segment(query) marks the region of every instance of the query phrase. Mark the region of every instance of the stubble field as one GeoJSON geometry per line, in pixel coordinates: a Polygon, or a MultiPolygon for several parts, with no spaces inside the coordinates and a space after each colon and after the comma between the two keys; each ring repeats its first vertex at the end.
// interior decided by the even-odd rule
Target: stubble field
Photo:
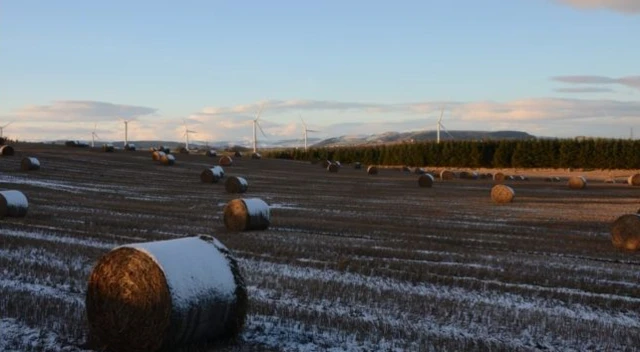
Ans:
{"type": "Polygon", "coordinates": [[[506,181],[517,193],[514,203],[496,206],[490,201],[491,180],[436,181],[432,188],[418,188],[417,175],[387,168],[374,176],[345,164],[338,173],[329,173],[318,165],[297,161],[235,158],[233,166],[225,167],[226,175],[245,176],[250,186],[244,197],[258,197],[270,204],[272,223],[267,231],[230,233],[222,225],[222,207],[238,195],[226,194],[223,183],[202,184],[199,172],[218,163],[215,157],[177,154],[175,166],[164,166],[151,160],[150,151],[103,153],[95,150],[35,145],[17,145],[15,157],[0,157],[0,189],[20,190],[30,199],[27,217],[0,219],[0,350],[79,351],[87,333],[84,305],[87,278],[98,258],[117,245],[206,234],[215,236],[235,253],[248,286],[250,309],[247,324],[237,343],[222,348],[229,351],[458,351],[632,351],[640,348],[640,256],[612,248],[608,226],[619,216],[640,209],[640,187],[592,181],[585,190],[570,190],[564,182],[544,182],[539,171],[527,181],[506,181]],[[40,171],[18,171],[22,156],[38,157],[42,167],[40,171]]]}

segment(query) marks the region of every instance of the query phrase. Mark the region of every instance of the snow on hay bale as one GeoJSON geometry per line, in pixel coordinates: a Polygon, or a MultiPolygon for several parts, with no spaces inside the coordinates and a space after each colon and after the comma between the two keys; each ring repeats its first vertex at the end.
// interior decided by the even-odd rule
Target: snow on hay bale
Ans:
{"type": "Polygon", "coordinates": [[[377,175],[378,173],[378,168],[376,166],[370,165],[372,166],[368,166],[367,170],[367,174],[370,175],[377,175]]]}
{"type": "Polygon", "coordinates": [[[170,154],[163,154],[165,155],[161,156],[160,161],[163,165],[168,166],[174,165],[175,163],[175,159],[174,155],[170,154]]]}
{"type": "Polygon", "coordinates": [[[258,198],[249,198],[247,199],[235,199],[226,204],[223,211],[223,217],[225,226],[228,230],[233,231],[262,230],[267,229],[270,224],[270,210],[268,205],[262,200],[258,198]]]}
{"type": "Polygon", "coordinates": [[[500,183],[505,181],[506,177],[506,176],[504,173],[500,172],[496,172],[493,176],[493,181],[496,183],[500,183]]]}
{"type": "Polygon", "coordinates": [[[2,145],[4,146],[0,146],[0,155],[5,156],[13,156],[15,152],[13,147],[9,145],[2,145]]]}
{"type": "Polygon", "coordinates": [[[329,172],[336,173],[339,171],[339,165],[335,163],[332,163],[328,165],[327,169],[329,172]]]}
{"type": "Polygon", "coordinates": [[[39,170],[40,168],[40,163],[38,159],[34,157],[26,157],[21,160],[21,169],[22,171],[26,171],[39,170]]]}
{"type": "Polygon", "coordinates": [[[235,337],[241,331],[245,321],[248,302],[245,284],[236,260],[228,249],[216,239],[210,236],[200,236],[161,241],[129,244],[114,248],[98,260],[89,277],[85,303],[89,325],[89,339],[97,350],[103,350],[127,352],[173,350],[179,347],[235,337]]]}
{"type": "Polygon", "coordinates": [[[214,167],[203,170],[201,174],[200,173],[200,178],[203,183],[217,183],[220,179],[224,177],[224,171],[222,167],[218,166],[214,166],[214,167]]]}
{"type": "Polygon", "coordinates": [[[440,179],[443,180],[450,180],[454,179],[455,176],[454,173],[448,170],[442,170],[440,173],[440,179]]]}
{"type": "Polygon", "coordinates": [[[628,184],[634,186],[640,186],[640,174],[635,174],[628,177],[628,184]]]}
{"type": "Polygon", "coordinates": [[[156,161],[160,161],[162,157],[163,157],[167,154],[163,151],[161,151],[157,150],[152,153],[152,160],[156,161]]]}
{"type": "Polygon", "coordinates": [[[16,190],[7,190],[5,191],[0,191],[0,218],[7,217],[22,217],[26,216],[28,209],[28,200],[26,196],[21,192],[16,190]]]}
{"type": "Polygon", "coordinates": [[[613,222],[611,229],[612,242],[615,248],[632,251],[637,251],[640,247],[640,214],[627,214],[621,216],[613,222]]]}
{"type": "Polygon", "coordinates": [[[491,199],[496,203],[501,204],[508,203],[512,202],[515,195],[514,191],[510,186],[499,184],[492,187],[491,194],[491,199]]]}
{"type": "Polygon", "coordinates": [[[230,166],[233,164],[233,160],[230,156],[226,156],[226,155],[220,158],[218,163],[222,166],[230,166]]]}
{"type": "Polygon", "coordinates": [[[582,176],[572,176],[574,177],[570,177],[568,183],[568,187],[571,189],[582,189],[586,188],[587,183],[586,179],[582,176]]]}
{"type": "Polygon", "coordinates": [[[244,193],[247,191],[248,187],[248,182],[243,177],[233,176],[227,179],[225,183],[225,190],[229,193],[244,193]]]}
{"type": "Polygon", "coordinates": [[[432,187],[432,186],[434,182],[434,178],[432,175],[428,174],[423,174],[419,176],[418,181],[419,187],[432,187]]]}

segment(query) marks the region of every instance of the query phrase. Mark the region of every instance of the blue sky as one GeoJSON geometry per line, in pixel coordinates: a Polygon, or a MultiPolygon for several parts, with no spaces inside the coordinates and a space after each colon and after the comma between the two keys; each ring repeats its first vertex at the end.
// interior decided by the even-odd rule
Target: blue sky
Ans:
{"type": "Polygon", "coordinates": [[[264,105],[263,124],[269,138],[301,138],[300,115],[313,128],[322,131],[318,137],[434,128],[440,106],[446,107],[444,122],[449,130],[466,129],[494,130],[517,129],[544,136],[576,136],[627,137],[632,126],[640,133],[640,51],[637,36],[640,31],[640,2],[633,0],[579,0],[319,1],[138,1],[6,0],[0,4],[0,125],[13,121],[4,134],[23,139],[89,139],[95,123],[102,139],[122,139],[123,127],[118,118],[137,118],[130,126],[130,139],[162,138],[181,141],[184,118],[200,140],[247,139],[251,134],[251,119],[259,105],[264,105]]]}

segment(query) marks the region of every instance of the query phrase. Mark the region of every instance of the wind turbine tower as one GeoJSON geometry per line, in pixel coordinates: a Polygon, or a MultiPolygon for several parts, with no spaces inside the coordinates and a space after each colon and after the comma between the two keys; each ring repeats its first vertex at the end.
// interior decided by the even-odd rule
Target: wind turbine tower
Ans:
{"type": "Polygon", "coordinates": [[[128,144],[128,123],[133,121],[136,119],[124,120],[123,118],[122,122],[123,121],[125,128],[124,146],[126,148],[128,144]]]}
{"type": "Polygon", "coordinates": [[[308,129],[306,124],[302,117],[300,116],[304,129],[304,147],[305,153],[308,149],[307,141],[308,139],[308,132],[320,132],[316,130],[312,130],[308,129]]]}
{"type": "Polygon", "coordinates": [[[95,139],[100,137],[96,134],[97,123],[95,123],[94,126],[94,130],[92,132],[92,142],[91,147],[94,148],[95,146],[95,139]]]}
{"type": "Polygon", "coordinates": [[[2,126],[0,126],[0,138],[3,138],[3,134],[4,128],[5,128],[12,124],[14,122],[10,122],[2,126]]]}
{"type": "Polygon", "coordinates": [[[198,133],[195,131],[189,130],[186,123],[186,120],[183,119],[183,122],[185,130],[184,134],[185,138],[185,148],[188,152],[189,150],[189,134],[192,133],[198,133]]]}
{"type": "Polygon", "coordinates": [[[255,119],[253,119],[253,152],[256,153],[257,151],[257,128],[259,128],[262,134],[266,137],[266,135],[263,130],[258,121],[258,119],[259,119],[264,106],[262,104],[257,112],[255,119]]]}
{"type": "Polygon", "coordinates": [[[444,111],[444,107],[442,107],[440,116],[437,122],[437,141],[438,145],[440,143],[440,139],[441,129],[444,130],[447,135],[452,139],[453,139],[453,137],[448,131],[444,125],[442,124],[442,120],[444,111]]]}

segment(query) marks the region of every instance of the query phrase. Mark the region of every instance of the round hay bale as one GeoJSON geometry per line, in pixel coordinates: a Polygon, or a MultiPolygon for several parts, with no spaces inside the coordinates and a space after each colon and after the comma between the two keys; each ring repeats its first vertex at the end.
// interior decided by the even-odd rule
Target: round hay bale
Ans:
{"type": "Polygon", "coordinates": [[[471,179],[471,174],[469,172],[465,171],[462,171],[460,172],[458,177],[461,179],[471,179]]]}
{"type": "Polygon", "coordinates": [[[332,173],[337,173],[339,170],[339,165],[334,163],[330,163],[332,164],[328,165],[327,170],[332,173]]]}
{"type": "Polygon", "coordinates": [[[331,161],[324,159],[326,160],[323,160],[321,164],[322,168],[326,169],[332,164],[331,161]]]}
{"type": "Polygon", "coordinates": [[[218,163],[219,163],[220,166],[230,166],[233,164],[233,160],[230,156],[226,156],[226,155],[220,158],[218,163]]]}
{"type": "Polygon", "coordinates": [[[582,176],[572,176],[574,177],[570,177],[568,183],[568,187],[571,189],[582,189],[586,188],[587,183],[586,179],[582,176]]]}
{"type": "Polygon", "coordinates": [[[520,181],[529,181],[529,178],[527,176],[521,175],[516,178],[520,181]]]}
{"type": "Polygon", "coordinates": [[[215,150],[207,150],[206,155],[206,156],[211,157],[217,157],[217,151],[215,150]]]}
{"type": "Polygon", "coordinates": [[[370,175],[377,175],[378,173],[378,168],[376,166],[372,165],[367,167],[367,174],[370,175]]]}
{"type": "Polygon", "coordinates": [[[167,154],[163,151],[154,151],[152,154],[152,160],[157,161],[159,161],[167,154]]]}
{"type": "Polygon", "coordinates": [[[500,204],[511,203],[515,195],[514,191],[510,186],[499,184],[492,187],[491,194],[491,198],[493,202],[500,204]]]}
{"type": "Polygon", "coordinates": [[[434,178],[432,175],[428,174],[423,174],[419,176],[418,181],[419,187],[428,188],[432,187],[432,186],[434,182],[434,178]]]}
{"type": "Polygon", "coordinates": [[[0,155],[5,156],[13,156],[15,152],[13,147],[9,145],[2,145],[4,146],[0,146],[0,155]]]}
{"type": "Polygon", "coordinates": [[[498,172],[493,175],[493,181],[496,183],[500,183],[504,182],[506,178],[505,174],[501,172],[498,172]]]}
{"type": "Polygon", "coordinates": [[[628,177],[628,184],[632,186],[640,186],[640,174],[635,174],[628,177]]]}
{"type": "Polygon", "coordinates": [[[136,147],[135,144],[131,143],[129,143],[124,146],[125,151],[136,151],[136,147]]]}
{"type": "Polygon", "coordinates": [[[235,199],[226,204],[223,211],[223,216],[225,227],[230,231],[266,230],[270,224],[270,208],[264,201],[258,198],[249,198],[247,199],[235,199]]]}
{"type": "Polygon", "coordinates": [[[21,169],[22,171],[26,171],[39,170],[40,168],[40,163],[38,159],[34,157],[26,157],[21,160],[21,169]]]}
{"type": "Polygon", "coordinates": [[[180,347],[235,337],[242,329],[246,318],[248,302],[245,283],[236,260],[230,251],[216,239],[210,236],[198,236],[162,241],[131,244],[117,247],[101,257],[94,267],[89,278],[85,303],[89,327],[89,339],[97,346],[91,346],[99,350],[128,352],[176,350],[180,347]]]}
{"type": "Polygon", "coordinates": [[[417,167],[414,169],[414,173],[420,175],[421,175],[425,174],[425,170],[419,167],[417,167]]]}
{"type": "Polygon", "coordinates": [[[203,170],[200,175],[200,178],[203,183],[217,183],[220,179],[224,177],[224,171],[222,167],[218,166],[214,166],[214,167],[203,170]]]}
{"type": "Polygon", "coordinates": [[[342,167],[342,166],[340,161],[336,161],[332,163],[334,164],[340,168],[342,167]]]}
{"type": "Polygon", "coordinates": [[[621,216],[613,222],[611,229],[612,242],[614,246],[619,249],[631,251],[637,251],[640,247],[640,214],[627,214],[621,216]]]}
{"type": "Polygon", "coordinates": [[[115,147],[111,144],[105,144],[102,146],[102,150],[105,152],[113,152],[115,151],[115,147]]]}
{"type": "Polygon", "coordinates": [[[248,182],[243,177],[233,176],[227,179],[225,183],[225,190],[229,193],[244,193],[247,191],[248,187],[248,182]]]}
{"type": "Polygon", "coordinates": [[[456,175],[452,172],[448,170],[442,170],[440,173],[440,179],[443,180],[453,180],[455,176],[456,175]]]}
{"type": "Polygon", "coordinates": [[[359,162],[355,162],[354,165],[354,169],[358,169],[358,170],[362,168],[362,164],[359,162]]]}
{"type": "Polygon", "coordinates": [[[163,154],[165,155],[161,156],[160,162],[164,165],[166,166],[170,166],[175,164],[175,159],[174,155],[170,154],[163,154]]]}
{"type": "Polygon", "coordinates": [[[16,190],[7,190],[5,191],[0,191],[0,218],[7,217],[22,217],[26,216],[28,209],[28,200],[26,196],[21,192],[16,190]]]}
{"type": "Polygon", "coordinates": [[[234,153],[234,157],[239,158],[243,157],[242,156],[242,153],[239,151],[235,151],[234,153]]]}
{"type": "Polygon", "coordinates": [[[251,158],[254,159],[261,159],[261,154],[256,152],[257,153],[252,153],[251,158]]]}

